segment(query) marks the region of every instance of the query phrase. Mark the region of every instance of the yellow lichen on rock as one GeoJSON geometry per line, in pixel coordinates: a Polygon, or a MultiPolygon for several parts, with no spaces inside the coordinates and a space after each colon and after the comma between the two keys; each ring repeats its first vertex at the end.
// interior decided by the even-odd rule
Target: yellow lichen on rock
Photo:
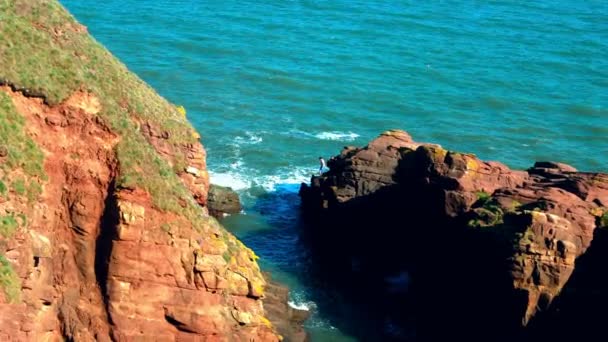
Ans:
{"type": "Polygon", "coordinates": [[[176,107],[177,112],[183,117],[186,117],[187,113],[185,107],[180,105],[176,107]]]}
{"type": "Polygon", "coordinates": [[[472,157],[465,156],[466,160],[466,165],[467,171],[475,171],[479,168],[479,164],[475,158],[470,158],[472,157]]]}

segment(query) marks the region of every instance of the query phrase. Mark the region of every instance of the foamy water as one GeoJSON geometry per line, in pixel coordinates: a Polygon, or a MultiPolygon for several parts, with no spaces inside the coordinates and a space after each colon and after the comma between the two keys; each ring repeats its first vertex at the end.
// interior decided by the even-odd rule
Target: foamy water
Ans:
{"type": "Polygon", "coordinates": [[[245,136],[235,136],[234,140],[236,144],[258,144],[262,142],[263,142],[263,138],[261,136],[251,132],[245,132],[245,136]]]}
{"type": "Polygon", "coordinates": [[[336,141],[342,141],[347,142],[354,141],[357,137],[358,139],[359,135],[355,133],[351,132],[346,133],[342,132],[323,132],[315,135],[318,139],[336,141]]]}
{"type": "Polygon", "coordinates": [[[234,190],[241,191],[249,190],[258,187],[262,188],[267,192],[275,191],[277,185],[290,185],[299,184],[310,181],[311,175],[319,169],[302,167],[298,168],[279,168],[276,175],[268,175],[258,174],[254,171],[246,168],[240,164],[236,167],[231,166],[229,171],[223,172],[217,172],[213,171],[209,172],[212,183],[223,186],[230,187],[234,190]]]}
{"type": "Polygon", "coordinates": [[[226,187],[230,187],[234,190],[240,191],[241,190],[245,190],[250,188],[252,183],[244,177],[237,173],[221,173],[209,172],[210,179],[212,179],[214,184],[226,187]]]}

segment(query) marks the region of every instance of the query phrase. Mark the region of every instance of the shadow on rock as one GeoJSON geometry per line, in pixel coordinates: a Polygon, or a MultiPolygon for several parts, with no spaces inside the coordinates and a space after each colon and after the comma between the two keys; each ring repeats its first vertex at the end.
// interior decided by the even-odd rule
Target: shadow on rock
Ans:
{"type": "Polygon", "coordinates": [[[370,276],[369,269],[370,261],[345,252],[345,246],[360,246],[363,241],[355,234],[341,234],[334,230],[319,230],[320,226],[311,224],[310,220],[305,220],[299,214],[300,201],[296,188],[286,188],[278,187],[278,191],[261,196],[252,208],[265,216],[272,229],[257,232],[244,240],[255,248],[256,243],[248,239],[279,241],[285,239],[295,240],[295,248],[291,246],[299,256],[291,262],[282,263],[281,270],[298,278],[299,282],[308,290],[307,299],[315,303],[317,311],[336,328],[346,335],[365,341],[382,340],[414,340],[413,319],[405,305],[412,299],[408,297],[409,274],[405,269],[401,272],[386,272],[382,266],[386,260],[377,260],[377,275],[370,276]],[[379,294],[385,293],[392,293],[391,298],[379,294]],[[381,277],[383,281],[377,282],[377,276],[381,277]]]}

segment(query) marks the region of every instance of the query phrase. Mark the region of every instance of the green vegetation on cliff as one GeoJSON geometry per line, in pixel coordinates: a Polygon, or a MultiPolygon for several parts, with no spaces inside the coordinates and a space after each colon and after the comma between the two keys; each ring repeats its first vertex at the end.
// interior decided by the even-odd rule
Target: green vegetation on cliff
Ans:
{"type": "Polygon", "coordinates": [[[484,191],[478,191],[474,194],[476,194],[478,202],[482,205],[489,201],[491,197],[492,196],[488,193],[484,191]]]}
{"type": "MultiPolygon", "coordinates": [[[[151,193],[156,207],[186,215],[196,221],[200,212],[173,169],[183,167],[183,161],[177,160],[173,168],[161,158],[140,132],[140,124],[147,123],[168,133],[168,142],[176,148],[197,141],[198,136],[179,110],[160,96],[150,87],[132,73],[86,32],[86,28],[82,26],[55,0],[0,0],[0,39],[4,48],[0,54],[0,82],[22,91],[27,95],[42,97],[49,106],[61,103],[77,91],[91,92],[100,100],[102,110],[97,114],[113,131],[122,137],[116,150],[120,169],[117,185],[124,187],[140,187],[151,193]]],[[[42,155],[35,153],[36,145],[26,139],[20,145],[22,154],[32,164],[23,164],[17,153],[9,168],[20,166],[27,172],[42,172],[42,155]]],[[[23,118],[12,118],[13,124],[0,126],[0,141],[11,148],[15,142],[5,140],[16,131],[15,125],[22,124],[23,118]]],[[[7,106],[6,95],[1,95],[1,113],[12,112],[7,106]]]]}
{"type": "Polygon", "coordinates": [[[6,160],[0,167],[6,171],[20,167],[28,176],[44,178],[44,171],[42,167],[43,155],[32,139],[26,135],[24,129],[25,121],[23,117],[17,113],[9,97],[4,93],[0,93],[0,113],[3,113],[0,117],[0,148],[5,149],[6,160]]]}
{"type": "MultiPolygon", "coordinates": [[[[8,198],[11,192],[18,196],[25,196],[32,204],[42,192],[41,184],[47,177],[43,169],[43,153],[29,136],[25,132],[25,119],[16,112],[11,100],[7,94],[0,92],[0,149],[2,161],[0,165],[0,198],[8,198]]],[[[22,217],[22,221],[26,221],[24,215],[19,212],[10,212],[6,213],[0,212],[0,240],[12,237],[17,231],[20,225],[16,217],[22,217]]],[[[7,291],[7,296],[14,297],[6,287],[12,277],[8,276],[8,264],[3,264],[0,269],[0,287],[7,291]]]]}
{"type": "Polygon", "coordinates": [[[603,213],[603,214],[599,219],[599,227],[604,227],[608,228],[608,209],[607,211],[603,213]]]}
{"type": "Polygon", "coordinates": [[[29,196],[37,196],[36,189],[40,189],[39,181],[45,180],[46,176],[43,169],[43,156],[42,152],[36,145],[33,140],[26,135],[24,129],[25,121],[23,117],[17,113],[10,99],[7,94],[0,92],[0,149],[4,158],[4,162],[0,164],[0,196],[6,196],[9,189],[20,195],[24,195],[27,191],[29,196]],[[19,177],[9,183],[8,174],[15,169],[21,169],[28,179],[22,176],[19,177]],[[27,190],[31,190],[35,191],[30,194],[27,190]]]}
{"type": "Polygon", "coordinates": [[[21,287],[20,280],[18,276],[13,269],[11,265],[6,258],[2,255],[0,255],[0,287],[3,291],[6,298],[9,303],[14,303],[19,302],[20,298],[20,291],[21,287]]]}
{"type": "Polygon", "coordinates": [[[7,238],[12,236],[17,229],[19,225],[13,214],[11,214],[4,216],[0,216],[0,236],[7,238]]]}

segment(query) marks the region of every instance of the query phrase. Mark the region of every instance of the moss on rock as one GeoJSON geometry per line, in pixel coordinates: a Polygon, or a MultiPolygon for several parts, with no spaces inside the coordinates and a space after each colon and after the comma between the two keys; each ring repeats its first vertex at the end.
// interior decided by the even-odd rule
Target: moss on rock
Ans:
{"type": "Polygon", "coordinates": [[[0,236],[4,238],[10,238],[15,233],[19,226],[19,224],[16,219],[14,215],[15,214],[9,214],[4,216],[0,216],[0,236]]]}

